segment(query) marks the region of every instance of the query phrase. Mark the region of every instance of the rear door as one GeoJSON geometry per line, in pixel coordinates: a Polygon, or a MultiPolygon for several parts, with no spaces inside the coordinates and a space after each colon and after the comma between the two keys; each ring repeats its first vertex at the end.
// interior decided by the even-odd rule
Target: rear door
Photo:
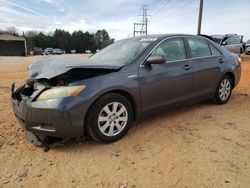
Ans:
{"type": "Polygon", "coordinates": [[[224,62],[224,58],[222,54],[216,47],[209,43],[205,40],[201,38],[192,37],[188,37],[186,41],[189,47],[190,53],[190,59],[192,60],[193,66],[193,80],[192,97],[195,98],[197,97],[204,98],[212,97],[216,89],[218,81],[220,80],[221,74],[221,67],[224,62]]]}
{"type": "Polygon", "coordinates": [[[167,39],[158,45],[152,53],[151,55],[158,55],[165,56],[166,60],[165,64],[158,64],[146,65],[140,66],[139,71],[141,102],[143,112],[160,107],[180,102],[191,98],[192,78],[192,66],[190,60],[187,60],[185,44],[181,37],[175,38],[167,39]]]}

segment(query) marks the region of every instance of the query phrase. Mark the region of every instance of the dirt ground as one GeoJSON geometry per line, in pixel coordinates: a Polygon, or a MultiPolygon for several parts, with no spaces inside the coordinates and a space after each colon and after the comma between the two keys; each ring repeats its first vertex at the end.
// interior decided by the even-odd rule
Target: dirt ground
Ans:
{"type": "MultiPolygon", "coordinates": [[[[240,83],[234,91],[230,102],[225,105],[216,105],[205,102],[191,106],[173,109],[136,123],[124,138],[115,143],[107,145],[100,144],[93,141],[81,142],[75,142],[47,151],[42,148],[35,147],[25,140],[25,133],[16,121],[12,112],[10,100],[10,84],[15,81],[17,85],[22,85],[27,77],[27,66],[42,56],[35,57],[0,57],[0,183],[0,187],[123,187],[231,187],[250,187],[250,57],[242,56],[242,78],[240,83]]],[[[80,57],[86,58],[81,54],[80,57]]]]}

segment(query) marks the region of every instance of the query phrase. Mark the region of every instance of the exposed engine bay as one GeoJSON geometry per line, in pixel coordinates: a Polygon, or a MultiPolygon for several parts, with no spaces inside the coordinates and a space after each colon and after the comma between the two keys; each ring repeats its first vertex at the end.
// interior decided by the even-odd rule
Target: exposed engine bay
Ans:
{"type": "MultiPolygon", "coordinates": [[[[58,86],[67,86],[71,83],[80,80],[88,79],[89,78],[99,76],[110,73],[115,71],[117,70],[111,69],[92,69],[74,68],[76,69],[72,69],[65,73],[50,79],[43,78],[41,79],[35,79],[31,78],[27,80],[26,81],[25,85],[12,92],[15,97],[18,101],[22,101],[21,100],[31,96],[34,92],[36,90],[40,87],[47,89],[51,87],[58,86]]],[[[13,87],[14,89],[14,84],[13,87]]]]}
{"type": "Polygon", "coordinates": [[[80,80],[88,79],[89,78],[99,76],[110,73],[115,71],[116,70],[108,69],[89,69],[75,68],[77,69],[72,69],[65,73],[50,79],[38,79],[37,82],[44,84],[44,85],[49,87],[52,86],[66,86],[73,82],[80,80]]]}

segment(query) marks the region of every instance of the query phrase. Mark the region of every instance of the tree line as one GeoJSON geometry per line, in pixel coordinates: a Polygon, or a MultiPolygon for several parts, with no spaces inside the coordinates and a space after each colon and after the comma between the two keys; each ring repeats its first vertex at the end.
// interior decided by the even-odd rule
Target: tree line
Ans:
{"type": "MultiPolygon", "coordinates": [[[[32,51],[35,47],[44,49],[49,47],[54,48],[61,48],[59,49],[65,50],[66,53],[70,53],[71,50],[76,50],[76,53],[83,53],[87,51],[85,50],[90,50],[93,54],[98,48],[98,50],[103,48],[114,42],[114,39],[110,38],[109,34],[108,33],[105,29],[99,30],[95,33],[84,32],[81,30],[75,31],[71,34],[67,31],[61,29],[57,29],[53,32],[45,34],[44,32],[30,31],[23,33],[22,37],[26,38],[27,50],[28,52],[32,51]]],[[[14,35],[19,36],[17,30],[13,27],[4,31],[0,31],[0,33],[6,33],[14,35]]]]}

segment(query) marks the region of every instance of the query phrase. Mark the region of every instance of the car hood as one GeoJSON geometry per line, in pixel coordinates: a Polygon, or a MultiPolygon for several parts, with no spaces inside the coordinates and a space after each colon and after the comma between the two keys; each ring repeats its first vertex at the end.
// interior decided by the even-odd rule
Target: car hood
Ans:
{"type": "Polygon", "coordinates": [[[73,69],[101,69],[118,70],[124,66],[124,64],[113,62],[106,63],[93,61],[90,59],[84,59],[72,57],[64,56],[59,56],[61,57],[56,56],[52,56],[50,57],[46,57],[39,60],[33,63],[29,66],[29,76],[33,79],[41,79],[43,78],[50,79],[65,73],[73,69]]]}

